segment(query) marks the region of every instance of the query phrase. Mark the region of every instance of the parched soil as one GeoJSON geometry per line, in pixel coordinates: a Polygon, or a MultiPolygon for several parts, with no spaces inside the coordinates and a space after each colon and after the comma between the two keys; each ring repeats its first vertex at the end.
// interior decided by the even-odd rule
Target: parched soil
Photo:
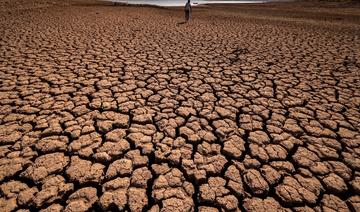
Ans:
{"type": "Polygon", "coordinates": [[[0,0],[0,211],[202,211],[360,211],[360,8],[357,4],[309,3],[222,6],[206,6],[194,8],[193,20],[188,24],[183,24],[183,10],[179,8],[168,8],[115,6],[108,3],[85,1],[0,0]]]}

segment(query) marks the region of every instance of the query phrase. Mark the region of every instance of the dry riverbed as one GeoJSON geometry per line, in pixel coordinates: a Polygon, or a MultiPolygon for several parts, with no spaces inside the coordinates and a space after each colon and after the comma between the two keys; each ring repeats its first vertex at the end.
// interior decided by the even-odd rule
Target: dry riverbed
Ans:
{"type": "Polygon", "coordinates": [[[177,8],[134,7],[114,6],[110,3],[83,1],[0,0],[0,211],[94,211],[98,210],[163,211],[360,211],[360,9],[357,4],[337,3],[283,3],[258,5],[206,6],[194,8],[192,22],[183,25],[183,9],[177,8]]]}

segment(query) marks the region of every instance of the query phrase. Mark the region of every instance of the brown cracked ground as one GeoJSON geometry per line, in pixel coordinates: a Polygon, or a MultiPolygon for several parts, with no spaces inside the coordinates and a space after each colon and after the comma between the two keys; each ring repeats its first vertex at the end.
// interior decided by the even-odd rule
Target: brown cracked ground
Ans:
{"type": "Polygon", "coordinates": [[[358,5],[309,3],[199,7],[194,9],[194,20],[189,24],[177,24],[183,20],[182,9],[113,6],[107,3],[62,1],[8,1],[0,0],[0,211],[198,211],[360,211],[360,10],[358,5]]]}

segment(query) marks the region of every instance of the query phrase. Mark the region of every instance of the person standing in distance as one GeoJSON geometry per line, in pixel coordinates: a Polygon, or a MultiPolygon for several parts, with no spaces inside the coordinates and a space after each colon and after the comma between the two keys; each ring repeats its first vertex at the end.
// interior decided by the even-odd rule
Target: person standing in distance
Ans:
{"type": "Polygon", "coordinates": [[[188,22],[190,20],[191,16],[191,5],[190,0],[188,0],[185,6],[185,21],[188,22]]]}

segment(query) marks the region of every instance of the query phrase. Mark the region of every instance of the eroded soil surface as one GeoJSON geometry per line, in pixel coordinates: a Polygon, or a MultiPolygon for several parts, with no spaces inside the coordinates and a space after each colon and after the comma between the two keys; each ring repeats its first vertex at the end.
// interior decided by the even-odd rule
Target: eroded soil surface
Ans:
{"type": "Polygon", "coordinates": [[[80,4],[67,1],[1,1],[0,16],[0,211],[92,211],[96,210],[163,211],[360,211],[360,9],[337,6],[321,7],[299,5],[241,6],[232,8],[214,7],[194,8],[194,20],[189,24],[180,24],[183,20],[182,9],[141,8],[105,5],[100,3],[80,4]]]}

